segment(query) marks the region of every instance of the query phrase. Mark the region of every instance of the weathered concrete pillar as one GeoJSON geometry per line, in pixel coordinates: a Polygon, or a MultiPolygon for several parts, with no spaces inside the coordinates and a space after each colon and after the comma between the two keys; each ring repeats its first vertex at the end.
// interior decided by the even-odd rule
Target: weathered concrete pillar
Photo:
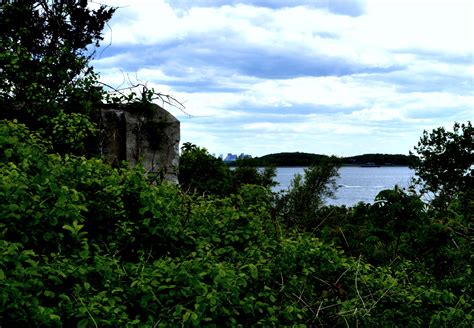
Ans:
{"type": "Polygon", "coordinates": [[[180,123],[174,116],[161,107],[155,104],[148,104],[146,110],[138,110],[134,105],[109,105],[101,110],[101,128],[102,142],[100,148],[102,154],[108,162],[113,163],[125,159],[131,166],[141,163],[148,174],[155,174],[160,178],[173,183],[177,183],[177,170],[179,162],[180,123]]]}

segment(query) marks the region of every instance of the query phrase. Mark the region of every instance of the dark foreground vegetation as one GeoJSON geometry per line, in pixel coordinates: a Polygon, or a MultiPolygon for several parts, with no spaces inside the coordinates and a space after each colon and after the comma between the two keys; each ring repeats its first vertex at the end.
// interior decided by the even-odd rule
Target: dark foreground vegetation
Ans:
{"type": "MultiPolygon", "coordinates": [[[[113,168],[92,154],[97,131],[93,106],[97,100],[110,101],[111,97],[99,86],[84,54],[86,45],[100,38],[100,30],[114,11],[91,12],[86,9],[87,1],[52,2],[23,1],[1,6],[0,106],[3,118],[0,122],[0,327],[56,327],[261,326],[472,327],[474,311],[473,288],[473,129],[471,123],[455,124],[453,132],[440,128],[423,135],[415,149],[416,161],[413,166],[420,178],[414,190],[383,190],[372,204],[361,203],[352,208],[324,206],[322,199],[332,194],[339,163],[327,159],[306,170],[305,177],[296,177],[289,191],[277,194],[271,192],[273,170],[260,171],[244,164],[232,171],[221,161],[212,157],[205,149],[189,144],[184,145],[180,165],[180,186],[150,181],[140,167],[130,169],[125,162],[113,168]],[[75,39],[78,31],[84,31],[84,44],[75,39]]],[[[146,91],[139,98],[114,95],[112,101],[130,101],[144,106],[153,94],[146,91]]]]}
{"type": "MultiPolygon", "coordinates": [[[[322,206],[322,195],[330,192],[326,179],[333,177],[335,166],[329,163],[308,169],[304,182],[296,178],[289,193],[275,195],[262,185],[237,184],[225,195],[213,192],[213,185],[183,181],[183,188],[164,184],[157,186],[149,182],[140,169],[112,168],[98,159],[48,153],[52,147],[18,123],[3,121],[0,125],[0,320],[2,327],[31,326],[207,326],[302,325],[333,326],[421,326],[472,327],[473,296],[473,195],[469,187],[451,194],[451,189],[439,190],[435,199],[443,202],[422,203],[418,194],[397,189],[381,191],[374,204],[360,204],[352,208],[322,206]]],[[[262,179],[262,174],[247,168],[246,179],[262,179]]],[[[203,152],[198,147],[189,152],[203,152]]],[[[459,179],[473,179],[471,174],[459,179]]]]}

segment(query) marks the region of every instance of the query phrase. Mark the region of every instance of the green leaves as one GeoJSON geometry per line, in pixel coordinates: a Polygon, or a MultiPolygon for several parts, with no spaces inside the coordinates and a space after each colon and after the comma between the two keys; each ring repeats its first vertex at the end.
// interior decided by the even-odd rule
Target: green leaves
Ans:
{"type": "Polygon", "coordinates": [[[248,184],[261,186],[269,189],[276,184],[273,179],[275,176],[275,168],[266,168],[262,171],[256,167],[247,166],[247,162],[243,160],[237,162],[237,167],[233,170],[219,158],[215,158],[206,150],[188,142],[183,144],[179,167],[179,181],[182,189],[188,192],[203,195],[226,196],[237,193],[248,184]]]}
{"type": "Polygon", "coordinates": [[[60,153],[71,153],[80,155],[86,153],[87,144],[95,137],[98,130],[96,124],[92,122],[90,118],[84,114],[76,113],[67,114],[61,110],[57,115],[49,119],[50,128],[53,127],[51,131],[41,130],[40,131],[50,136],[51,141],[54,146],[54,150],[60,153]]]}
{"type": "Polygon", "coordinates": [[[17,119],[26,124],[32,129],[40,131],[44,139],[50,138],[56,151],[61,152],[84,153],[88,150],[86,146],[92,141],[91,134],[95,134],[95,125],[91,123],[105,92],[98,85],[98,77],[88,65],[94,53],[91,43],[96,46],[102,38],[101,31],[114,12],[115,8],[99,6],[94,9],[83,5],[84,1],[75,0],[58,4],[53,1],[17,1],[1,4],[0,17],[0,72],[0,102],[2,106],[0,118],[17,119]]]}
{"type": "Polygon", "coordinates": [[[189,143],[185,143],[182,147],[182,153],[180,157],[179,168],[179,180],[183,190],[199,194],[210,195],[219,195],[223,196],[229,194],[232,186],[231,175],[230,169],[221,159],[215,158],[205,149],[201,148],[189,143]]]}
{"type": "Polygon", "coordinates": [[[336,158],[322,161],[318,164],[305,169],[304,177],[298,174],[294,178],[288,191],[276,195],[275,199],[275,203],[276,210],[288,226],[298,226],[303,229],[306,227],[311,227],[317,212],[324,204],[325,198],[334,196],[334,193],[337,188],[336,183],[339,165],[336,158]]]}
{"type": "MultiPolygon", "coordinates": [[[[141,169],[114,169],[98,159],[47,154],[48,147],[21,125],[3,121],[0,125],[0,154],[10,154],[0,157],[0,321],[6,326],[24,326],[33,322],[39,326],[113,327],[174,326],[411,326],[415,327],[427,325],[469,327],[472,320],[473,296],[471,225],[461,210],[465,204],[460,201],[452,202],[442,221],[437,211],[425,205],[416,194],[397,189],[381,191],[375,204],[360,204],[354,208],[312,207],[312,221],[301,221],[310,232],[287,229],[271,204],[272,196],[265,186],[244,185],[234,194],[224,197],[189,196],[176,186],[150,185],[141,169]]],[[[314,191],[313,186],[301,187],[306,182],[298,181],[296,185],[300,191],[314,191]]],[[[319,181],[316,172],[308,181],[319,181]]],[[[303,200],[294,198],[295,204],[303,200]]]]}
{"type": "Polygon", "coordinates": [[[89,321],[88,319],[84,319],[80,320],[77,324],[77,328],[84,328],[88,327],[89,321]]]}
{"type": "Polygon", "coordinates": [[[250,274],[253,279],[257,279],[258,277],[258,271],[257,267],[253,264],[249,264],[248,266],[249,268],[250,274]]]}
{"type": "Polygon", "coordinates": [[[68,225],[63,225],[63,229],[70,231],[74,239],[80,239],[88,233],[84,231],[80,232],[80,231],[84,226],[85,225],[80,225],[76,222],[78,221],[73,221],[73,225],[72,226],[68,225]]]}
{"type": "Polygon", "coordinates": [[[454,123],[453,131],[447,131],[442,127],[435,129],[431,132],[424,131],[423,135],[414,150],[418,156],[417,160],[413,166],[421,184],[425,187],[426,191],[433,193],[441,198],[446,197],[450,200],[456,193],[470,191],[473,185],[474,173],[473,165],[474,161],[474,130],[470,121],[465,124],[454,123]]]}

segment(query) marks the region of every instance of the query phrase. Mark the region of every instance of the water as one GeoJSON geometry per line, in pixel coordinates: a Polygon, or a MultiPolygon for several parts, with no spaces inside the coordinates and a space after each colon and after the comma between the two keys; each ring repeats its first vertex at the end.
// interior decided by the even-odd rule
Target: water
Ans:
{"type": "MultiPolygon", "coordinates": [[[[391,189],[396,185],[403,188],[407,188],[415,172],[407,167],[353,167],[347,166],[339,169],[340,176],[337,180],[338,189],[335,195],[337,199],[327,199],[325,203],[333,205],[342,205],[351,206],[356,204],[361,201],[363,202],[372,203],[376,195],[382,190],[387,189],[391,189]]],[[[287,190],[294,175],[298,173],[304,176],[304,168],[300,167],[279,167],[275,179],[280,184],[273,189],[276,191],[283,190],[287,190]]]]}

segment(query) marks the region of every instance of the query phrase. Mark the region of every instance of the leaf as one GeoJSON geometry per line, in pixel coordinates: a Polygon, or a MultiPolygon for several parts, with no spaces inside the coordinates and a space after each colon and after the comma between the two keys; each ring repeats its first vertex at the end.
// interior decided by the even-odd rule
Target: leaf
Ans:
{"type": "Polygon", "coordinates": [[[167,289],[172,289],[176,287],[176,285],[162,285],[158,287],[158,291],[164,290],[167,289]]]}
{"type": "Polygon", "coordinates": [[[86,259],[89,255],[89,250],[87,249],[85,249],[79,252],[79,256],[83,259],[86,259]]]}
{"type": "Polygon", "coordinates": [[[44,291],[43,295],[50,298],[54,298],[55,297],[55,293],[50,291],[44,291]]]}
{"type": "Polygon", "coordinates": [[[72,227],[68,225],[63,225],[63,226],[62,228],[71,232],[72,233],[76,232],[74,231],[76,230],[72,227]]]}
{"type": "Polygon", "coordinates": [[[82,319],[82,320],[78,322],[77,327],[78,328],[83,328],[87,327],[88,323],[89,320],[87,319],[82,319]]]}
{"type": "Polygon", "coordinates": [[[257,279],[258,277],[258,271],[257,267],[253,264],[249,264],[248,266],[250,271],[250,274],[253,279],[257,279]]]}
{"type": "Polygon", "coordinates": [[[191,312],[187,311],[183,316],[183,322],[187,322],[188,321],[191,314],[191,312]]]}
{"type": "Polygon", "coordinates": [[[49,314],[49,318],[52,320],[61,321],[61,317],[55,314],[49,314]]]}

